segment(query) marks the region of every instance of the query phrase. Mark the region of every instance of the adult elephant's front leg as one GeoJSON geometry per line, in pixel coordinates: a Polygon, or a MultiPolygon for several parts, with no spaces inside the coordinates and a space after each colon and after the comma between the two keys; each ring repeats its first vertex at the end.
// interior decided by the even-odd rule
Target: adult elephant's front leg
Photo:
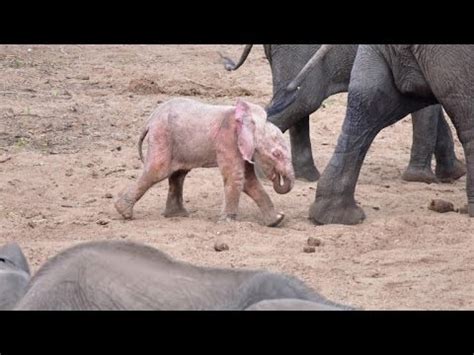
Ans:
{"type": "Polygon", "coordinates": [[[309,116],[306,116],[298,121],[295,125],[290,128],[290,139],[292,155],[292,161],[296,179],[302,179],[313,182],[319,180],[320,174],[314,163],[312,152],[309,127],[309,116]]]}
{"type": "Polygon", "coordinates": [[[373,140],[380,130],[387,126],[392,124],[408,114],[425,106],[401,95],[396,88],[393,82],[393,77],[385,61],[372,49],[359,47],[352,73],[349,89],[347,110],[341,133],[334,153],[319,181],[314,202],[310,208],[309,216],[316,224],[356,224],[365,219],[364,211],[356,203],[354,197],[355,188],[364,158],[373,140]]]}

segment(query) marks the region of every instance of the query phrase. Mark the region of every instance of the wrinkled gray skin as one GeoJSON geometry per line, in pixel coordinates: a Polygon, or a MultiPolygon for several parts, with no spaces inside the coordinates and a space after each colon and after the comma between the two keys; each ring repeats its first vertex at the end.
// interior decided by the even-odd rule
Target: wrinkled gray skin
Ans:
{"type": "Polygon", "coordinates": [[[318,184],[315,200],[310,209],[310,217],[316,224],[358,224],[366,217],[362,208],[356,205],[354,194],[357,181],[364,158],[373,140],[382,129],[396,122],[408,114],[434,104],[441,104],[454,124],[459,138],[463,146],[467,168],[467,195],[469,217],[474,215],[474,46],[470,45],[361,45],[358,49],[351,75],[346,115],[335,151],[318,184]]]}
{"type": "Polygon", "coordinates": [[[28,264],[25,257],[18,244],[14,243],[10,243],[0,248],[0,310],[12,309],[16,303],[23,295],[30,279],[30,272],[28,264]]]}
{"type": "Polygon", "coordinates": [[[317,294],[296,278],[257,270],[221,269],[195,266],[174,260],[161,251],[145,245],[122,241],[100,241],[80,244],[62,252],[46,262],[32,279],[26,293],[15,308],[19,310],[211,310],[306,309],[310,310],[323,309],[351,309],[348,307],[336,304],[317,294]],[[261,303],[270,300],[274,302],[261,303]]]}
{"type": "MultiPolygon", "coordinates": [[[[302,83],[297,96],[292,104],[276,114],[272,114],[275,102],[310,59],[314,58],[316,52],[320,52],[321,45],[264,45],[265,54],[271,66],[273,82],[273,91],[274,97],[268,110],[269,120],[277,126],[284,132],[289,129],[292,153],[292,160],[296,178],[312,181],[318,180],[320,175],[314,163],[309,132],[309,115],[318,109],[326,98],[337,93],[348,91],[350,76],[358,45],[341,45],[327,46],[330,50],[318,59],[318,64],[313,66],[303,75],[305,79],[302,83]]],[[[413,113],[413,143],[409,165],[403,174],[402,179],[409,181],[417,181],[429,183],[438,182],[450,182],[463,176],[466,172],[464,165],[456,157],[454,151],[454,145],[450,129],[439,106],[435,106],[413,113]],[[436,175],[432,173],[431,164],[433,152],[436,158],[436,175]]],[[[227,70],[235,70],[242,65],[250,52],[252,45],[247,45],[238,63],[234,64],[230,58],[223,57],[227,70]]]]}

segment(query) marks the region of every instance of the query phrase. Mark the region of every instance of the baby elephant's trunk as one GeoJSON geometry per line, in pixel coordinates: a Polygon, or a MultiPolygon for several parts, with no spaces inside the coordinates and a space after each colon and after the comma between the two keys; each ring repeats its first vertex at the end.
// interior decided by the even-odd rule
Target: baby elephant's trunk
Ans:
{"type": "Polygon", "coordinates": [[[293,187],[294,183],[294,179],[290,177],[277,174],[275,178],[273,180],[273,186],[275,191],[280,194],[285,194],[289,192],[290,192],[293,187]]]}

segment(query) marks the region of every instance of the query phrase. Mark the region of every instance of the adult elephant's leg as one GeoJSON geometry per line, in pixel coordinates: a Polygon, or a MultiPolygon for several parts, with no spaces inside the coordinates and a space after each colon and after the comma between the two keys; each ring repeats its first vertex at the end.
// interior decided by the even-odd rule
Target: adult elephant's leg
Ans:
{"type": "Polygon", "coordinates": [[[402,179],[406,181],[412,181],[430,183],[434,183],[438,181],[432,170],[431,165],[432,157],[435,150],[436,140],[437,139],[438,117],[437,113],[439,105],[433,105],[412,113],[413,136],[410,160],[409,165],[402,175],[402,179]]]}
{"type": "Polygon", "coordinates": [[[313,182],[319,180],[320,174],[314,163],[312,152],[309,127],[309,116],[306,116],[297,122],[295,125],[290,128],[290,137],[293,167],[295,172],[295,177],[298,179],[302,179],[313,182]]]}
{"type": "MultiPolygon", "coordinates": [[[[460,141],[462,143],[466,160],[467,175],[466,184],[466,188],[468,204],[468,212],[470,217],[474,217],[474,104],[471,98],[466,95],[464,97],[461,95],[450,97],[445,96],[441,94],[439,99],[445,108],[455,127],[460,141]]],[[[464,90],[468,92],[469,88],[464,90]]]]}
{"type": "Polygon", "coordinates": [[[355,203],[354,194],[357,181],[364,158],[373,140],[380,130],[387,126],[392,124],[408,114],[425,106],[401,95],[394,85],[391,71],[384,60],[370,47],[360,46],[356,57],[349,87],[348,102],[346,115],[334,154],[324,171],[318,183],[315,200],[310,208],[309,217],[317,224],[356,224],[361,222],[365,217],[363,210],[355,203]]]}
{"type": "Polygon", "coordinates": [[[441,106],[438,105],[439,109],[439,114],[436,145],[435,150],[436,166],[436,170],[435,170],[437,178],[442,182],[451,182],[454,180],[458,179],[466,174],[466,168],[464,163],[457,159],[454,149],[454,143],[451,130],[444,116],[441,106]]]}

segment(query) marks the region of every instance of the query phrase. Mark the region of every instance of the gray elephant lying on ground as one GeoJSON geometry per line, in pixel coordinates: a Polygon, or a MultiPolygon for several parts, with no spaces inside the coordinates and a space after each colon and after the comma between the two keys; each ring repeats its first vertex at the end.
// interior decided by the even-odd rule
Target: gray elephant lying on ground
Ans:
{"type": "Polygon", "coordinates": [[[291,160],[290,148],[279,129],[266,120],[266,112],[260,106],[240,100],[233,106],[207,104],[194,100],[182,98],[175,98],[161,104],[151,115],[139,139],[139,155],[143,162],[141,144],[148,135],[148,148],[141,177],[123,192],[115,204],[117,211],[126,219],[132,218],[134,206],[151,186],[167,178],[169,182],[169,190],[164,217],[189,215],[183,204],[183,186],[185,177],[191,169],[201,167],[219,167],[224,181],[224,205],[221,220],[234,220],[237,215],[241,192],[244,192],[255,201],[262,213],[264,225],[277,226],[284,219],[284,214],[275,210],[274,205],[255,174],[254,163],[258,164],[267,178],[273,182],[273,188],[277,193],[286,194],[293,188],[295,178],[291,160]]]}
{"type": "Polygon", "coordinates": [[[20,248],[16,243],[10,243],[0,248],[0,310],[11,309],[19,299],[23,296],[30,279],[30,272],[27,260],[20,248]]]}
{"type": "MultiPolygon", "coordinates": [[[[311,181],[316,181],[320,176],[313,159],[309,131],[309,115],[318,109],[326,98],[334,94],[347,91],[351,72],[357,50],[357,45],[335,45],[320,51],[321,45],[264,45],[265,54],[270,64],[272,72],[274,98],[284,91],[286,87],[317,51],[320,58],[317,66],[313,66],[305,74],[306,80],[301,85],[298,95],[293,103],[284,110],[272,115],[272,107],[269,108],[269,120],[280,128],[284,132],[289,129],[291,142],[292,158],[296,178],[301,178],[311,181]]],[[[434,182],[449,182],[459,178],[467,173],[464,166],[455,156],[454,145],[450,129],[443,115],[442,109],[438,105],[423,109],[412,114],[413,132],[413,142],[409,164],[401,178],[407,181],[434,182]],[[436,158],[436,175],[432,173],[431,164],[433,152],[436,158]]],[[[251,50],[252,45],[247,45],[238,63],[234,64],[231,59],[224,57],[225,65],[227,70],[236,70],[244,63],[251,50]]]]}
{"type": "MultiPolygon", "coordinates": [[[[357,181],[365,156],[373,140],[382,129],[396,122],[409,113],[434,104],[441,104],[451,118],[464,149],[467,167],[467,195],[469,216],[474,217],[474,45],[361,45],[358,49],[351,75],[346,115],[335,151],[318,184],[315,200],[310,209],[310,217],[316,224],[328,224],[332,223],[351,224],[360,223],[365,217],[362,208],[356,205],[354,194],[357,181]]],[[[286,106],[286,99],[279,98],[283,102],[286,106]]]]}
{"type": "Polygon", "coordinates": [[[123,241],[101,241],[84,243],[67,249],[47,261],[32,278],[28,286],[23,282],[15,282],[16,273],[23,271],[23,277],[29,279],[28,266],[20,249],[15,245],[17,255],[20,251],[21,257],[15,259],[15,267],[5,270],[15,276],[11,278],[5,277],[0,278],[0,288],[1,304],[20,310],[280,310],[346,310],[351,308],[331,302],[313,291],[296,278],[280,274],[254,270],[224,269],[194,266],[190,264],[177,261],[157,249],[140,244],[123,241]],[[6,294],[7,302],[2,299],[6,294]]]}

